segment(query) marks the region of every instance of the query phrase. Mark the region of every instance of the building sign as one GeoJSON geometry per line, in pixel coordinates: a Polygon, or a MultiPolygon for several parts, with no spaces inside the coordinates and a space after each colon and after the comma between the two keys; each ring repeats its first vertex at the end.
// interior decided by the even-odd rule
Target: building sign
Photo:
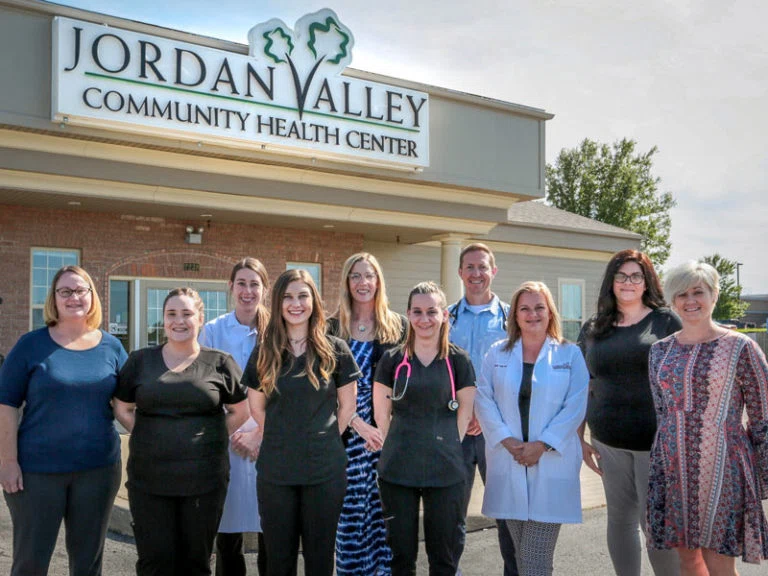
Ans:
{"type": "Polygon", "coordinates": [[[52,117],[54,121],[199,141],[338,160],[422,168],[429,165],[429,101],[426,93],[342,76],[342,72],[352,59],[353,35],[331,10],[326,9],[300,18],[292,30],[277,18],[258,25],[249,30],[249,56],[61,17],[53,19],[53,80],[52,117]]]}

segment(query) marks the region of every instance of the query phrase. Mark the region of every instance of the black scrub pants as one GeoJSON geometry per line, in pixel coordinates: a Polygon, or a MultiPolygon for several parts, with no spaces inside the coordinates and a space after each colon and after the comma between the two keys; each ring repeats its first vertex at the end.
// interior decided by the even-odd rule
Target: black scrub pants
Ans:
{"type": "Polygon", "coordinates": [[[121,464],[119,460],[115,465],[89,470],[58,474],[23,473],[24,490],[5,495],[13,526],[13,562],[10,574],[14,576],[36,576],[47,574],[61,524],[64,520],[66,535],[66,546],[71,576],[100,576],[102,572],[103,547],[113,504],[119,488],[121,476],[121,464]]]}
{"type": "Polygon", "coordinates": [[[465,497],[465,483],[461,482],[447,487],[411,487],[390,483],[380,479],[379,484],[387,531],[387,538],[393,554],[392,569],[392,576],[415,576],[418,551],[418,528],[420,499],[423,503],[425,547],[429,559],[429,576],[455,576],[458,566],[456,552],[461,540],[461,523],[463,519],[463,505],[465,497]]]}
{"type": "MultiPolygon", "coordinates": [[[[216,576],[246,576],[247,571],[245,558],[244,543],[244,533],[226,533],[218,532],[215,543],[216,559],[215,572],[216,576]]],[[[266,553],[262,531],[257,534],[258,544],[257,568],[259,576],[266,576],[266,553]]]]}
{"type": "Polygon", "coordinates": [[[227,490],[227,482],[223,482],[221,486],[210,492],[198,495],[184,496],[166,496],[147,493],[129,486],[129,501],[138,556],[136,567],[137,576],[207,576],[211,574],[210,563],[213,546],[222,513],[227,490]]]}
{"type": "Polygon", "coordinates": [[[336,477],[323,483],[311,485],[280,485],[265,481],[262,475],[257,476],[257,492],[261,522],[267,554],[267,576],[295,576],[300,539],[303,551],[305,576],[332,576],[334,569],[334,557],[337,527],[346,491],[346,470],[342,469],[336,477]]]}

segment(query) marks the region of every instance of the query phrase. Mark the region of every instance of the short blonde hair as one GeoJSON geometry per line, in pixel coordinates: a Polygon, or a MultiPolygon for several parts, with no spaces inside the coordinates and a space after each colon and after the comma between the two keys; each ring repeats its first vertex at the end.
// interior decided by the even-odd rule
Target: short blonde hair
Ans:
{"type": "Polygon", "coordinates": [[[519,300],[523,293],[538,293],[542,294],[549,310],[550,318],[546,331],[548,336],[559,342],[564,341],[562,331],[560,317],[551,292],[544,282],[534,281],[527,281],[520,285],[511,298],[509,317],[507,321],[507,329],[508,339],[506,344],[503,349],[507,351],[511,350],[516,342],[521,336],[521,331],[516,318],[516,313],[519,300]]]}
{"type": "Polygon", "coordinates": [[[102,324],[102,306],[94,283],[90,275],[82,268],[76,265],[69,265],[61,268],[57,271],[53,278],[44,304],[43,313],[45,324],[49,327],[57,326],[58,320],[58,311],[56,305],[56,286],[61,277],[68,272],[79,276],[87,283],[91,290],[91,306],[86,317],[86,325],[89,330],[97,329],[102,324]]]}
{"type": "Polygon", "coordinates": [[[707,263],[692,260],[679,265],[665,274],[664,291],[665,296],[668,302],[673,303],[675,298],[693,286],[700,283],[708,287],[711,293],[717,297],[719,293],[719,283],[720,277],[716,269],[707,263]]]}

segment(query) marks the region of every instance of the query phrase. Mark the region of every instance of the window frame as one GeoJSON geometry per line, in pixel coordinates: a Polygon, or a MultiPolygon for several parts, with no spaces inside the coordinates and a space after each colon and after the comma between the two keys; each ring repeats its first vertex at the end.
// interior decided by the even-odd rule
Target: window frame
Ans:
{"type": "MultiPolygon", "coordinates": [[[[76,258],[75,265],[81,266],[82,255],[80,249],[76,248],[68,248],[45,246],[32,246],[30,249],[30,265],[29,269],[30,273],[29,282],[29,319],[28,323],[30,331],[45,326],[34,326],[35,310],[44,310],[45,303],[52,279],[61,266],[52,271],[47,267],[45,268],[48,279],[46,286],[46,295],[41,304],[35,303],[35,283],[34,279],[35,271],[35,257],[36,253],[43,252],[47,254],[55,252],[74,254],[76,258]]],[[[65,265],[73,265],[71,264],[62,264],[65,265]]]]}
{"type": "Polygon", "coordinates": [[[312,277],[315,282],[319,295],[322,296],[323,292],[322,288],[323,272],[323,267],[322,263],[316,262],[306,262],[288,261],[286,264],[285,270],[300,269],[306,270],[312,277]],[[317,270],[317,274],[313,274],[313,268],[317,270]]]}
{"type": "Polygon", "coordinates": [[[563,331],[565,338],[565,322],[579,322],[579,332],[585,323],[585,316],[586,294],[585,295],[586,281],[582,278],[562,278],[558,278],[558,307],[560,314],[563,331]],[[581,318],[567,318],[564,316],[563,295],[563,287],[568,285],[575,285],[580,286],[581,292],[581,318]]]}

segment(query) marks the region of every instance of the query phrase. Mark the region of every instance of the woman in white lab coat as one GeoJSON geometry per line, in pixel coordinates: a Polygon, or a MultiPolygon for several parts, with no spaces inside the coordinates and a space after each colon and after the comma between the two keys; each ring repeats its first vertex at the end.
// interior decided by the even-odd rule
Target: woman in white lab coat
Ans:
{"type": "Polygon", "coordinates": [[[519,571],[522,576],[552,575],[554,551],[561,523],[581,523],[581,507],[579,473],[583,458],[577,430],[585,415],[589,375],[580,348],[562,339],[559,316],[549,289],[542,282],[526,282],[513,294],[507,339],[494,344],[485,357],[479,379],[475,410],[486,437],[487,474],[482,514],[497,519],[504,519],[515,544],[519,571]]]}

